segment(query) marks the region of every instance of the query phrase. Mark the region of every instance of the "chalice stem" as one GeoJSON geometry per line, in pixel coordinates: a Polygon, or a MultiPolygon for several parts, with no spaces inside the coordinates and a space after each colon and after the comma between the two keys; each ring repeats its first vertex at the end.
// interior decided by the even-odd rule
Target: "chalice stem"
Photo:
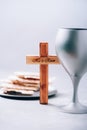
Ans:
{"type": "Polygon", "coordinates": [[[78,101],[78,89],[80,78],[81,77],[75,76],[71,76],[72,81],[73,85],[73,92],[72,103],[76,104],[78,101]]]}

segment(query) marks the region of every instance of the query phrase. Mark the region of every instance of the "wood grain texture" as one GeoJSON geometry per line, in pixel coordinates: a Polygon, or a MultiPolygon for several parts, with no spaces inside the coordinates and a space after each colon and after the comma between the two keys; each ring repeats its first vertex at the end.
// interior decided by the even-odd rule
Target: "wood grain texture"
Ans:
{"type": "MultiPolygon", "coordinates": [[[[40,103],[43,104],[48,104],[48,65],[44,64],[42,65],[40,65],[40,103]]],[[[47,57],[48,55],[48,43],[40,43],[40,56],[43,57],[47,57]]]]}
{"type": "Polygon", "coordinates": [[[46,56],[42,57],[44,56],[41,57],[37,56],[26,56],[26,64],[60,64],[59,59],[58,60],[57,56],[50,56],[44,57],[46,56]]]}

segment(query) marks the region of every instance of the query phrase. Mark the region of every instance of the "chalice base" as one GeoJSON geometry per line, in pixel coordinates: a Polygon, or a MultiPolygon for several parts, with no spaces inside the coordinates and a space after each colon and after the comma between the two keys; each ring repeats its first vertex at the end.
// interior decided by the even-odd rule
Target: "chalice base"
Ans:
{"type": "Polygon", "coordinates": [[[86,114],[87,112],[87,106],[85,106],[81,104],[78,102],[76,103],[69,103],[68,105],[60,107],[60,109],[62,112],[74,114],[86,114]]]}

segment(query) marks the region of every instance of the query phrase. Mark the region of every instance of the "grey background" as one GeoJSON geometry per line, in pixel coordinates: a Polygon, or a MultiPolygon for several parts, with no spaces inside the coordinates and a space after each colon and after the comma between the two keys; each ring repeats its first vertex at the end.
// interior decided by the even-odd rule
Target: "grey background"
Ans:
{"type": "MultiPolygon", "coordinates": [[[[58,27],[83,27],[87,28],[87,0],[0,0],[0,79],[6,77],[14,71],[39,71],[39,67],[35,65],[25,65],[25,58],[26,54],[33,55],[39,55],[39,41],[49,41],[49,54],[55,54],[55,39],[58,27]]],[[[57,109],[59,105],[67,104],[71,100],[72,94],[72,85],[71,81],[69,77],[64,70],[60,65],[50,65],[49,74],[56,77],[54,85],[58,90],[58,96],[54,98],[49,99],[49,103],[47,106],[43,105],[40,105],[38,100],[34,101],[24,101],[5,99],[0,97],[0,130],[25,130],[23,129],[30,130],[57,130],[87,130],[87,114],[82,114],[74,115],[70,114],[62,113],[57,109]]],[[[80,102],[87,106],[87,74],[85,74],[82,79],[79,86],[79,96],[80,102]]]]}
{"type": "Polygon", "coordinates": [[[55,54],[55,39],[58,27],[87,27],[87,14],[86,16],[87,8],[87,0],[0,0],[0,69],[2,70],[4,69],[5,71],[12,70],[12,71],[19,70],[31,70],[31,68],[37,68],[34,66],[26,66],[25,62],[25,58],[26,54],[32,55],[36,55],[39,54],[39,42],[44,41],[50,42],[49,43],[49,53],[51,54],[55,54]]]}

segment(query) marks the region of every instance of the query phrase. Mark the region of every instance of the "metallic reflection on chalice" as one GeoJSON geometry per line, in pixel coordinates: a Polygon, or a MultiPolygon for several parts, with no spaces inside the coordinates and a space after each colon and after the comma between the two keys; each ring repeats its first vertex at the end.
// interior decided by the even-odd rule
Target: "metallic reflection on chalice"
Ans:
{"type": "Polygon", "coordinates": [[[56,41],[56,51],[58,58],[59,58],[62,65],[66,71],[69,75],[72,81],[73,85],[73,96],[72,101],[67,105],[59,108],[64,112],[71,113],[87,113],[87,107],[83,105],[80,102],[79,104],[78,97],[78,88],[79,82],[82,77],[87,71],[87,29],[81,28],[62,28],[60,29],[59,29],[57,34],[56,41]]]}

